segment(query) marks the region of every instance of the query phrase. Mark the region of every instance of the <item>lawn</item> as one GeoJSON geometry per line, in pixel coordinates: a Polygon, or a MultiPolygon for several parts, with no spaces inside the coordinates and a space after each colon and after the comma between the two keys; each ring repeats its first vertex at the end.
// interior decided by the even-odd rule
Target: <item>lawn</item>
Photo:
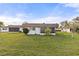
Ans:
{"type": "Polygon", "coordinates": [[[72,38],[70,33],[64,33],[60,32],[62,33],[58,32],[56,36],[46,36],[32,35],[26,35],[22,33],[0,33],[0,55],[3,56],[65,56],[63,55],[67,56],[70,55],[68,56],[79,55],[79,34],[74,34],[74,38],[72,38]]]}

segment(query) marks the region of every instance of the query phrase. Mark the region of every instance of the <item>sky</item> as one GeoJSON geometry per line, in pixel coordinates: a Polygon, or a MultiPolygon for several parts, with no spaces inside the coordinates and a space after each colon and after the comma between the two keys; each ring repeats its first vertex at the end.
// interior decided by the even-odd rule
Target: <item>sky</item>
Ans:
{"type": "Polygon", "coordinates": [[[66,20],[70,21],[71,20],[75,17],[79,16],[79,4],[75,3],[0,3],[0,21],[4,22],[5,25],[9,25],[16,24],[18,25],[24,23],[24,22],[31,23],[59,23],[66,20]]]}

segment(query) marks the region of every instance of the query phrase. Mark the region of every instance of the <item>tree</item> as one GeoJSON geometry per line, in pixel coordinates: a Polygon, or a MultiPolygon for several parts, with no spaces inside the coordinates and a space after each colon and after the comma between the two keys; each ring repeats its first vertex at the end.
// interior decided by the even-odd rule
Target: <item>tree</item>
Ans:
{"type": "Polygon", "coordinates": [[[4,23],[0,21],[0,27],[4,26],[4,23]]]}
{"type": "Polygon", "coordinates": [[[78,29],[79,31],[79,17],[76,17],[75,19],[74,17],[70,23],[70,26],[72,34],[72,38],[73,37],[75,32],[78,32],[79,33],[78,29]]]}
{"type": "Polygon", "coordinates": [[[73,18],[72,21],[73,25],[72,23],[72,29],[75,33],[76,31],[79,27],[79,17],[75,17],[77,18],[73,18]]]}
{"type": "Polygon", "coordinates": [[[70,28],[72,39],[74,36],[74,34],[76,30],[75,22],[71,21],[69,22],[70,28]]]}
{"type": "Polygon", "coordinates": [[[79,23],[79,17],[74,18],[72,20],[76,22],[78,21],[79,23]]]}
{"type": "Polygon", "coordinates": [[[76,27],[76,32],[79,33],[79,26],[77,29],[76,27]]]}
{"type": "Polygon", "coordinates": [[[68,21],[65,21],[61,22],[61,28],[66,28],[64,29],[69,28],[70,28],[68,21]]]}
{"type": "Polygon", "coordinates": [[[75,32],[77,27],[75,22],[74,21],[70,21],[72,22],[69,22],[69,27],[70,25],[71,32],[75,32]]]}
{"type": "Polygon", "coordinates": [[[62,28],[66,28],[64,29],[69,28],[70,29],[72,38],[73,38],[74,34],[74,33],[76,30],[75,22],[73,21],[67,22],[69,21],[63,21],[65,22],[61,22],[62,28]]]}
{"type": "Polygon", "coordinates": [[[23,33],[27,34],[29,31],[27,28],[24,28],[23,31],[23,33]]]}
{"type": "Polygon", "coordinates": [[[46,35],[50,35],[51,31],[51,30],[48,26],[45,30],[46,35]]]}

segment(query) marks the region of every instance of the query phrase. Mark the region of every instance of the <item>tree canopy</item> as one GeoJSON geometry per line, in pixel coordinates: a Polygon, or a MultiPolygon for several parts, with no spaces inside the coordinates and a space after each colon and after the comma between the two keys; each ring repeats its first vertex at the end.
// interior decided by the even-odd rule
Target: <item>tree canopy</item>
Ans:
{"type": "Polygon", "coordinates": [[[61,23],[61,27],[64,28],[70,28],[69,25],[68,21],[64,21],[62,22],[61,23]]]}
{"type": "Polygon", "coordinates": [[[0,27],[4,26],[4,24],[1,20],[0,23],[0,27]]]}

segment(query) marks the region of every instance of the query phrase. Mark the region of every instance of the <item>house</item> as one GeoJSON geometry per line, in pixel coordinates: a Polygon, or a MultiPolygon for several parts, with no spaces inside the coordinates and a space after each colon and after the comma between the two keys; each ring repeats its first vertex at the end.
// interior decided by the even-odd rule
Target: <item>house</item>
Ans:
{"type": "Polygon", "coordinates": [[[9,28],[7,26],[4,26],[0,27],[0,32],[9,32],[9,28]]]}
{"type": "Polygon", "coordinates": [[[20,25],[10,25],[6,26],[0,27],[0,32],[17,32],[22,31],[22,26],[20,25]]]}
{"type": "Polygon", "coordinates": [[[39,23],[25,23],[21,25],[11,25],[5,26],[0,28],[0,32],[17,32],[22,31],[23,33],[23,28],[27,28],[29,31],[28,36],[30,34],[34,34],[45,35],[45,30],[48,26],[51,30],[51,35],[55,35],[56,30],[56,26],[57,28],[58,24],[51,24],[39,23]]]}
{"type": "Polygon", "coordinates": [[[25,23],[21,26],[24,28],[28,28],[29,29],[29,33],[27,34],[36,34],[45,35],[45,30],[48,26],[51,30],[51,35],[55,35],[56,33],[55,34],[56,30],[56,26],[57,28],[58,24],[51,24],[39,23],[25,23]]]}

